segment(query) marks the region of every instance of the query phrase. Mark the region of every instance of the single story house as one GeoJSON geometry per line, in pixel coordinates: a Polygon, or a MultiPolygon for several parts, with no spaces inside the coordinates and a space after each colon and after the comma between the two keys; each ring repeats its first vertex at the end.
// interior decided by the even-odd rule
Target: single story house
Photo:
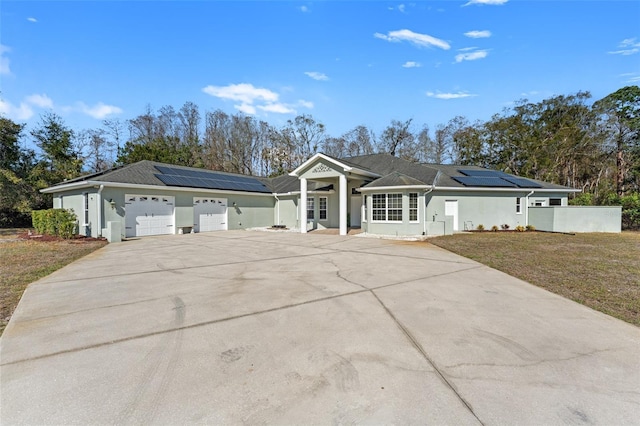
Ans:
{"type": "Polygon", "coordinates": [[[375,154],[339,159],[318,153],[287,175],[271,178],[257,177],[144,161],[73,179],[42,190],[54,196],[53,207],[72,209],[78,219],[79,233],[92,237],[105,236],[114,238],[279,226],[306,232],[313,229],[338,228],[341,235],[346,235],[348,228],[361,228],[365,233],[398,236],[441,235],[458,231],[507,225],[510,229],[531,224],[538,229],[567,232],[593,231],[620,232],[619,211],[593,209],[583,213],[558,214],[558,209],[568,209],[568,195],[577,189],[519,177],[503,172],[472,166],[417,164],[386,154],[375,154]]]}

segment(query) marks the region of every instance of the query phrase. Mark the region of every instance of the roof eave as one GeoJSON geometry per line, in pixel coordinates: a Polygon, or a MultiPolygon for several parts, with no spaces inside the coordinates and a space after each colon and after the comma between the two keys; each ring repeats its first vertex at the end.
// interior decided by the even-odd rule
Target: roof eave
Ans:
{"type": "Polygon", "coordinates": [[[446,187],[438,186],[435,190],[460,191],[465,191],[492,192],[521,192],[525,191],[544,192],[581,192],[581,189],[567,188],[519,188],[481,187],[446,187]]]}
{"type": "Polygon", "coordinates": [[[394,186],[388,186],[366,187],[356,188],[356,191],[361,192],[368,192],[380,190],[393,190],[416,189],[422,189],[426,190],[434,187],[431,185],[398,185],[394,186]]]}

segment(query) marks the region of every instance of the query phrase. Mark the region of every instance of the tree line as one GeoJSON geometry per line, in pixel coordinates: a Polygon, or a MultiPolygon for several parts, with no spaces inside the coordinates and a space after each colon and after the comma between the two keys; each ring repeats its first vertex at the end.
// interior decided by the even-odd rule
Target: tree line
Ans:
{"type": "Polygon", "coordinates": [[[278,127],[243,113],[229,114],[220,110],[201,112],[196,104],[188,102],[178,109],[167,105],[155,111],[150,107],[136,117],[125,121],[105,120],[99,128],[80,130],[70,129],[59,115],[45,113],[36,127],[27,133],[24,125],[0,116],[0,226],[16,226],[28,224],[30,210],[50,207],[51,199],[38,190],[65,180],[142,160],[148,160],[220,171],[263,176],[275,176],[291,171],[316,152],[340,158],[376,153],[387,153],[417,163],[477,165],[549,182],[579,188],[584,192],[572,202],[584,204],[618,204],[630,201],[638,205],[637,218],[631,224],[640,224],[640,90],[637,86],[626,86],[593,103],[589,91],[556,96],[537,102],[522,100],[494,115],[489,120],[472,122],[460,115],[431,129],[412,120],[392,120],[377,136],[368,126],[360,125],[337,137],[328,134],[324,124],[309,115],[300,115],[278,127]],[[26,140],[33,141],[39,152],[24,147],[26,140]]]}

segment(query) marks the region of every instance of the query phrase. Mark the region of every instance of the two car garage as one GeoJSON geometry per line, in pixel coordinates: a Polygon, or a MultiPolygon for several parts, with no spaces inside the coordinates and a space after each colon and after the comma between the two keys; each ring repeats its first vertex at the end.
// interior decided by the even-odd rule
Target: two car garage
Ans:
{"type": "MultiPolygon", "coordinates": [[[[169,196],[125,194],[125,236],[130,237],[175,234],[175,197],[169,196]]],[[[227,229],[227,200],[223,198],[193,197],[193,228],[195,232],[207,232],[227,229]]]]}

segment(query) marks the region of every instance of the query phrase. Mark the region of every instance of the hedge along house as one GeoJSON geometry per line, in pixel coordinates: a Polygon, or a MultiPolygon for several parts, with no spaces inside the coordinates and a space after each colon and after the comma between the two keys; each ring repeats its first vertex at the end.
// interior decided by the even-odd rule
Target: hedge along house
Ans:
{"type": "Polygon", "coordinates": [[[584,214],[557,214],[556,208],[567,208],[569,194],[580,190],[522,178],[505,173],[472,166],[432,165],[415,164],[386,154],[378,154],[338,159],[318,153],[289,174],[273,178],[262,178],[144,161],[67,181],[42,191],[54,195],[54,208],[72,209],[78,218],[79,233],[89,236],[106,236],[111,240],[127,237],[280,226],[298,230],[303,233],[313,229],[338,228],[341,235],[346,235],[349,227],[361,228],[369,234],[408,236],[448,234],[457,231],[474,229],[481,224],[487,229],[494,225],[525,226],[531,223],[537,228],[552,231],[569,223],[573,231],[597,231],[620,232],[619,212],[608,210],[588,211],[589,221],[584,214]]]}

